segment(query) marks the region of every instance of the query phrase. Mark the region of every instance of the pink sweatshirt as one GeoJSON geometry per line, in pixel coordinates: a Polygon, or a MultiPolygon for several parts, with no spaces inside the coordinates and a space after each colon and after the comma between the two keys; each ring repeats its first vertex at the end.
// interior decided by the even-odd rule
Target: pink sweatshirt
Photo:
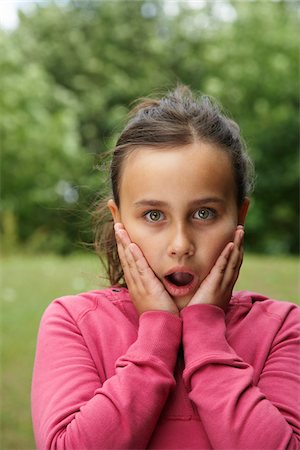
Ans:
{"type": "Polygon", "coordinates": [[[178,317],[167,312],[156,311],[143,313],[139,319],[126,289],[110,289],[56,299],[47,309],[42,319],[38,339],[32,390],[32,408],[35,437],[39,449],[93,450],[98,449],[241,449],[270,450],[299,449],[300,362],[299,348],[300,308],[290,303],[273,301],[255,293],[240,292],[233,295],[226,315],[219,307],[208,305],[196,305],[184,308],[178,317]]]}

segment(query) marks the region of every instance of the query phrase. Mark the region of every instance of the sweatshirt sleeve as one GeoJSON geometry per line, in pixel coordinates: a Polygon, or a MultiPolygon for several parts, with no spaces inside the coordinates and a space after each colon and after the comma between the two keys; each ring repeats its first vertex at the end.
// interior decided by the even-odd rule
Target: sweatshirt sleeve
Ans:
{"type": "Polygon", "coordinates": [[[98,372],[80,331],[76,323],[62,306],[54,303],[45,315],[40,326],[32,386],[32,411],[34,431],[38,449],[74,450],[146,448],[162,409],[175,383],[173,375],[179,344],[181,339],[182,323],[180,318],[167,312],[154,311],[145,313],[140,317],[138,335],[136,340],[116,362],[114,375],[101,384],[98,372]]]}
{"type": "Polygon", "coordinates": [[[185,360],[184,381],[189,393],[190,398],[196,406],[200,417],[213,448],[221,449],[254,449],[267,450],[300,449],[299,430],[299,395],[300,391],[299,344],[299,309],[293,309],[286,320],[274,342],[257,386],[253,385],[253,368],[241,359],[229,345],[226,339],[225,313],[221,308],[211,305],[193,305],[182,310],[181,315],[183,322],[183,340],[185,360]]]}

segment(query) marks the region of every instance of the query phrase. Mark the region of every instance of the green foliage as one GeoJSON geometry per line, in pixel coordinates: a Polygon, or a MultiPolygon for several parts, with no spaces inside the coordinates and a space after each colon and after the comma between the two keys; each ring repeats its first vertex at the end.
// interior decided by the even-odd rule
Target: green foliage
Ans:
{"type": "Polygon", "coordinates": [[[297,23],[292,16],[293,10],[289,10],[285,3],[260,3],[251,8],[243,2],[235,3],[239,15],[234,27],[225,30],[219,37],[229,47],[214,65],[213,72],[217,73],[219,67],[221,76],[213,81],[218,86],[215,93],[232,113],[240,125],[246,138],[257,168],[257,180],[253,207],[250,211],[247,236],[249,245],[257,250],[273,253],[280,251],[298,251],[298,145],[298,117],[299,103],[298,99],[299,83],[297,66],[299,46],[297,36],[297,23]],[[256,30],[263,30],[260,34],[256,30]]]}
{"type": "Polygon", "coordinates": [[[21,14],[19,27],[12,33],[0,32],[0,90],[2,173],[2,234],[8,243],[4,249],[8,251],[18,242],[35,250],[51,250],[67,253],[80,240],[92,241],[91,225],[87,211],[94,197],[108,190],[106,166],[99,160],[107,149],[112,147],[118,131],[124,122],[127,110],[134,99],[174,86],[178,80],[219,99],[240,125],[256,165],[257,184],[248,221],[247,244],[250,249],[273,253],[298,251],[298,126],[297,122],[299,81],[297,75],[298,46],[296,9],[292,2],[206,2],[202,8],[191,9],[186,2],[142,1],[103,1],[48,2],[27,15],[21,14]],[[224,10],[227,16],[231,20],[224,20],[224,10]]]}
{"type": "Polygon", "coordinates": [[[11,241],[12,226],[20,242],[40,236],[40,240],[46,243],[51,235],[64,234],[64,240],[57,246],[53,246],[54,250],[62,251],[71,243],[68,238],[75,237],[75,230],[71,223],[67,227],[64,223],[79,197],[76,187],[87,164],[87,159],[82,151],[78,134],[77,101],[71,92],[55,83],[41,64],[27,60],[26,56],[13,40],[2,34],[2,54],[0,62],[1,81],[0,108],[3,113],[1,123],[1,154],[3,166],[2,175],[2,204],[4,245],[11,241]]]}

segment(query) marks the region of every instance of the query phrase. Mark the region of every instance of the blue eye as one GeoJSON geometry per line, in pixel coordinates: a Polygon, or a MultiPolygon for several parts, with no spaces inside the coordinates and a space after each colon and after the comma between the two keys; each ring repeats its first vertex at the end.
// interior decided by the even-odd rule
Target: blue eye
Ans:
{"type": "Polygon", "coordinates": [[[160,211],[156,210],[151,210],[145,214],[146,219],[150,222],[158,222],[162,220],[163,219],[163,215],[160,211]]]}
{"type": "Polygon", "coordinates": [[[209,208],[201,208],[195,212],[193,216],[194,218],[202,220],[209,220],[214,218],[215,216],[215,211],[209,208]]]}

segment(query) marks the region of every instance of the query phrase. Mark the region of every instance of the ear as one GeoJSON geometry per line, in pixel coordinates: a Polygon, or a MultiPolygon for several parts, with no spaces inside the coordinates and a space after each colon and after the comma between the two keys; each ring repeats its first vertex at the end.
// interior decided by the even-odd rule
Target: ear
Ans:
{"type": "Polygon", "coordinates": [[[121,222],[121,217],[120,212],[118,207],[113,199],[109,199],[107,205],[112,215],[115,224],[121,222]]]}
{"type": "Polygon", "coordinates": [[[246,218],[248,210],[250,203],[250,199],[247,197],[246,196],[238,212],[238,224],[240,225],[244,225],[245,223],[246,218]]]}

